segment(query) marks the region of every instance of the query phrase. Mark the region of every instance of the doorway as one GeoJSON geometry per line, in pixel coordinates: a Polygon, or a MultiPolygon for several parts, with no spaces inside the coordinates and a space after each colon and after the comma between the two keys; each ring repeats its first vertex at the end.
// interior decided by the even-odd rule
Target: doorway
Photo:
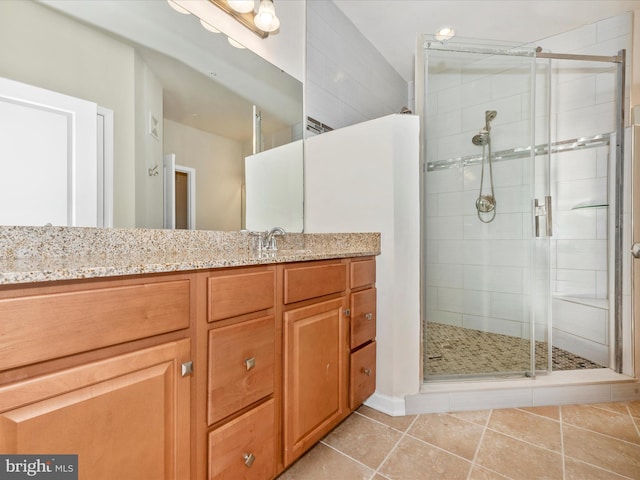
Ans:
{"type": "Polygon", "coordinates": [[[163,169],[164,180],[163,185],[163,204],[164,216],[163,226],[167,229],[185,229],[196,230],[196,171],[194,168],[176,165],[176,154],[168,154],[164,156],[163,169]]]}

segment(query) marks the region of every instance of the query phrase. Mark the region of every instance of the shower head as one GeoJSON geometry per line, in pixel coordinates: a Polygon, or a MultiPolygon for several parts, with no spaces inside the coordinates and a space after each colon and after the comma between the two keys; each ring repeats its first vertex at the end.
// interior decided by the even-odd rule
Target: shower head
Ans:
{"type": "Polygon", "coordinates": [[[490,139],[488,130],[484,129],[477,134],[473,136],[472,141],[473,144],[479,146],[483,146],[488,144],[490,139]]]}
{"type": "Polygon", "coordinates": [[[492,111],[485,111],[485,129],[487,132],[490,131],[490,122],[494,120],[497,115],[497,111],[496,111],[490,110],[492,111]]]}

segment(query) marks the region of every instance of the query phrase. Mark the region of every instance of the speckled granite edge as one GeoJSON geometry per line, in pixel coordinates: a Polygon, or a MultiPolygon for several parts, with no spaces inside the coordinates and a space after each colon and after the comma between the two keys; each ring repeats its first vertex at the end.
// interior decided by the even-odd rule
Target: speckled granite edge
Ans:
{"type": "Polygon", "coordinates": [[[252,240],[247,232],[181,231],[142,229],[113,229],[62,227],[12,227],[0,226],[0,285],[169,272],[238,266],[302,261],[372,255],[380,254],[380,233],[349,233],[289,234],[278,238],[279,251],[275,253],[259,254],[249,246],[252,240]]]}

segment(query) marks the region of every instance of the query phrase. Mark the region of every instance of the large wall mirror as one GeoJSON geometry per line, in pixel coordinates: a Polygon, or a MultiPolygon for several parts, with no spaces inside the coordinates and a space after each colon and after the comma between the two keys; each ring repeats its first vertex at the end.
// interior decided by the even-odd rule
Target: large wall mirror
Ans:
{"type": "MultiPolygon", "coordinates": [[[[173,227],[218,230],[260,229],[277,225],[292,231],[302,231],[302,137],[303,131],[302,84],[251,51],[233,46],[225,35],[204,29],[197,17],[178,13],[164,0],[3,0],[0,4],[0,41],[4,46],[0,59],[0,80],[8,80],[92,102],[105,112],[112,128],[96,140],[109,142],[113,160],[112,226],[158,228],[169,225],[166,208],[167,185],[173,185],[176,205],[185,197],[187,218],[173,217],[173,227]],[[282,197],[282,192],[291,190],[296,198],[275,199],[273,209],[263,207],[271,203],[259,196],[270,190],[282,197]],[[245,181],[245,165],[260,165],[251,182],[245,181]],[[260,211],[255,211],[249,202],[259,197],[260,211]],[[164,173],[176,171],[175,181],[164,173]],[[257,184],[260,192],[246,190],[257,184]],[[261,154],[254,155],[254,142],[261,154]],[[259,137],[255,143],[256,124],[259,137]]],[[[17,174],[13,184],[30,184],[36,164],[17,174]]],[[[30,134],[34,145],[44,136],[30,134]]],[[[41,159],[49,155],[32,154],[41,159]]],[[[44,183],[54,182],[51,175],[44,183]]]]}

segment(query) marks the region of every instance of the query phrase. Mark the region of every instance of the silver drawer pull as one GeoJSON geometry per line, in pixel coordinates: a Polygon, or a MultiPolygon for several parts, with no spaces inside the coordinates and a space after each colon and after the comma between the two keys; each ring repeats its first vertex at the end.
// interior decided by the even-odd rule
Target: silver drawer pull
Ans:
{"type": "Polygon", "coordinates": [[[361,372],[365,374],[366,376],[370,376],[371,374],[371,370],[367,368],[362,367],[361,372]]]}
{"type": "Polygon", "coordinates": [[[244,360],[244,363],[246,367],[247,372],[248,371],[254,368],[256,363],[255,357],[251,357],[244,360]]]}
{"type": "Polygon", "coordinates": [[[254,462],[256,458],[252,453],[245,453],[244,456],[244,463],[247,467],[251,467],[254,462]]]}
{"type": "Polygon", "coordinates": [[[366,320],[372,320],[373,318],[373,314],[371,313],[365,313],[364,316],[366,320]]]}

